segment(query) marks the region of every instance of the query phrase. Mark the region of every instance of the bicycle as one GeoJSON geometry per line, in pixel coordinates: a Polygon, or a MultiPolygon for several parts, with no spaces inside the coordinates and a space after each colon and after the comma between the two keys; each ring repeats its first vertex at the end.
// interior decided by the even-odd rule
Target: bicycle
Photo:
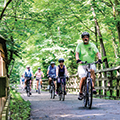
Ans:
{"type": "Polygon", "coordinates": [[[55,86],[54,82],[55,80],[54,76],[51,76],[52,80],[51,81],[49,92],[50,92],[50,98],[53,99],[55,98],[55,86]]]}
{"type": "Polygon", "coordinates": [[[26,80],[26,92],[28,97],[30,97],[31,93],[30,95],[30,82],[31,78],[29,77],[27,77],[26,80]]]}
{"type": "MultiPolygon", "coordinates": [[[[63,79],[67,78],[63,76],[63,77],[58,78],[60,79],[60,84],[58,90],[59,99],[61,102],[61,98],[63,102],[65,99],[65,83],[63,79]]],[[[68,81],[68,78],[67,79],[68,81]]]]}
{"type": "Polygon", "coordinates": [[[38,89],[38,94],[41,94],[41,85],[40,80],[39,78],[38,89]]]}
{"type": "Polygon", "coordinates": [[[85,82],[84,82],[82,90],[83,90],[83,101],[84,107],[87,107],[88,104],[88,108],[91,109],[92,105],[93,97],[93,93],[92,80],[91,76],[90,67],[91,65],[99,63],[98,62],[98,61],[91,63],[87,63],[87,61],[83,62],[82,63],[82,64],[86,64],[87,77],[86,78],[85,82]]]}

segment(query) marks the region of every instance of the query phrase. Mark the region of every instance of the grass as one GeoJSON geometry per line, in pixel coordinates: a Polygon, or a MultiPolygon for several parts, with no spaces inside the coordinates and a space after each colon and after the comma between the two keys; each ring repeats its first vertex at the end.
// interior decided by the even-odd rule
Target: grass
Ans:
{"type": "Polygon", "coordinates": [[[30,110],[31,112],[30,103],[29,101],[25,101],[20,95],[21,94],[14,89],[11,89],[10,92],[11,96],[10,105],[10,110],[11,114],[10,119],[13,120],[28,120],[30,116],[30,110]]]}

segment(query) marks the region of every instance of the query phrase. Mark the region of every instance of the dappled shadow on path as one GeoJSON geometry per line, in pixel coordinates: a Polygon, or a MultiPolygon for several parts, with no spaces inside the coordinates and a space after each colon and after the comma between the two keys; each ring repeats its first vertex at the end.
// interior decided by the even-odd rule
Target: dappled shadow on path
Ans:
{"type": "Polygon", "coordinates": [[[84,107],[82,106],[77,108],[80,110],[105,110],[104,108],[97,107],[93,107],[90,109],[88,107],[84,107]]]}
{"type": "Polygon", "coordinates": [[[27,97],[25,92],[22,93],[24,98],[25,99],[30,101],[31,103],[31,109],[32,107],[31,114],[31,120],[94,120],[119,120],[119,116],[120,108],[117,103],[116,101],[112,101],[100,99],[93,99],[93,105],[91,109],[83,107],[83,101],[80,101],[76,98],[78,97],[77,95],[69,94],[66,97],[65,101],[59,101],[58,95],[55,99],[50,99],[50,94],[47,92],[42,92],[42,94],[38,94],[33,91],[33,93],[31,97],[27,97]],[[115,114],[116,113],[118,114],[115,114]]]}

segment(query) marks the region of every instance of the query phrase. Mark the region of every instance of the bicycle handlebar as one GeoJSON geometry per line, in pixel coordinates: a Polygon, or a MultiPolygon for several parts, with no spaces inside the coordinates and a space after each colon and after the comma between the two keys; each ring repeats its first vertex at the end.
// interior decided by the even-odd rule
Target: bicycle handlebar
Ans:
{"type": "MultiPolygon", "coordinates": [[[[97,64],[100,62],[96,61],[92,63],[87,63],[87,61],[82,61],[82,64],[87,64],[85,65],[93,64],[97,64]]],[[[103,63],[103,62],[99,63],[101,64],[103,63]]]]}

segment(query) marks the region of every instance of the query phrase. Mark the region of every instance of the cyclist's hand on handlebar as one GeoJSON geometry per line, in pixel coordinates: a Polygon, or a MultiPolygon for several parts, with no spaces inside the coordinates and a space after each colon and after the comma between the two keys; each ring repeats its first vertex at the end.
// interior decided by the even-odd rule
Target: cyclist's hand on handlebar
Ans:
{"type": "Polygon", "coordinates": [[[101,64],[102,62],[101,58],[100,60],[99,58],[98,63],[101,64]]]}
{"type": "Polygon", "coordinates": [[[57,79],[58,79],[58,76],[54,77],[57,79]]]}
{"type": "Polygon", "coordinates": [[[70,76],[66,76],[67,82],[69,78],[69,77],[70,76]]]}
{"type": "Polygon", "coordinates": [[[79,58],[76,63],[78,63],[82,64],[82,62],[79,58]]]}
{"type": "Polygon", "coordinates": [[[47,77],[49,77],[49,74],[47,74],[47,77]]]}

